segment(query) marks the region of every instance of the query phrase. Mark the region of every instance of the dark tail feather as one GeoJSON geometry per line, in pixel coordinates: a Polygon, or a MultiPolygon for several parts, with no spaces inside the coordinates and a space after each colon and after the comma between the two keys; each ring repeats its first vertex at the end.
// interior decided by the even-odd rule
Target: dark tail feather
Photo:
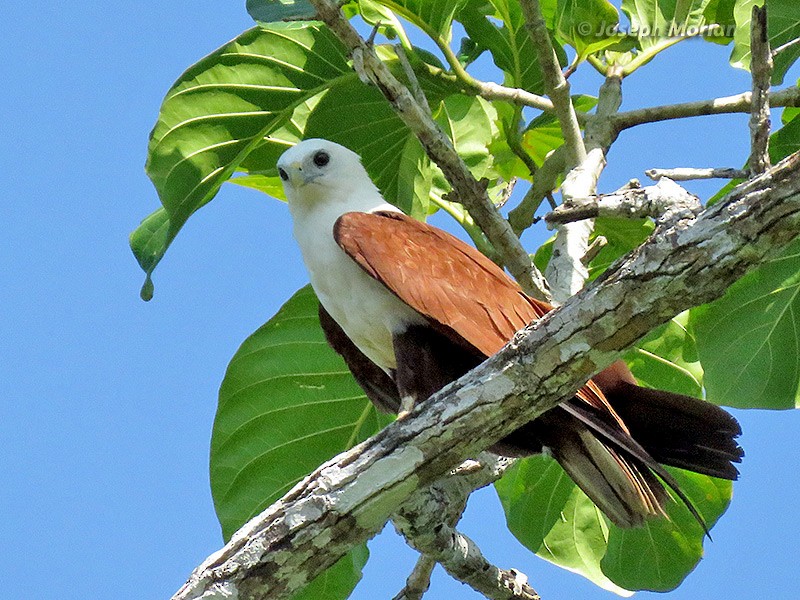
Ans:
{"type": "MultiPolygon", "coordinates": [[[[648,453],[635,439],[616,427],[610,426],[591,409],[577,403],[565,403],[562,408],[588,429],[587,433],[594,435],[612,450],[622,457],[627,457],[626,462],[632,464],[648,483],[652,494],[658,498],[657,514],[665,515],[663,504],[669,497],[662,483],[666,483],[701,526],[707,536],[711,538],[708,526],[705,520],[671,474],[648,453]]],[[[639,525],[619,522],[612,518],[613,523],[623,527],[639,525]]],[[[597,502],[576,479],[575,481],[593,501],[597,502]]],[[[657,513],[642,513],[643,518],[657,513]]],[[[637,509],[633,504],[632,509],[637,509]]]]}
{"type": "MultiPolygon", "coordinates": [[[[640,459],[636,454],[647,455],[642,448],[636,448],[636,443],[630,438],[620,444],[610,432],[608,436],[598,433],[594,423],[588,425],[580,414],[574,414],[570,405],[563,405],[544,414],[535,421],[537,437],[573,480],[611,521],[621,527],[634,527],[640,525],[649,517],[665,514],[662,506],[670,499],[664,486],[647,463],[640,459]],[[633,443],[633,454],[625,447],[633,443]]],[[[600,426],[604,431],[612,429],[603,422],[600,426]]],[[[619,432],[620,441],[625,433],[619,432]]]]}
{"type": "Polygon", "coordinates": [[[608,401],[628,427],[632,436],[657,462],[724,479],[736,480],[739,473],[733,463],[741,462],[744,452],[735,439],[742,431],[735,418],[718,406],[690,397],[661,390],[645,388],[625,382],[621,382],[612,389],[603,389],[608,401]]]}

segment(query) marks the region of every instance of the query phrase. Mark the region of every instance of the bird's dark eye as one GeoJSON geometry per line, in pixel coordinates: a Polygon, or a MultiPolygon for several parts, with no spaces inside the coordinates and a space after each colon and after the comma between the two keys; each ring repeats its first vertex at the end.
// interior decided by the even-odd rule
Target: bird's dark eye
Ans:
{"type": "Polygon", "coordinates": [[[330,157],[328,153],[324,151],[319,151],[314,155],[313,160],[314,164],[318,167],[323,167],[329,163],[330,157]]]}
{"type": "Polygon", "coordinates": [[[278,172],[280,177],[283,181],[287,181],[288,179],[288,175],[284,169],[282,168],[278,168],[278,172]]]}

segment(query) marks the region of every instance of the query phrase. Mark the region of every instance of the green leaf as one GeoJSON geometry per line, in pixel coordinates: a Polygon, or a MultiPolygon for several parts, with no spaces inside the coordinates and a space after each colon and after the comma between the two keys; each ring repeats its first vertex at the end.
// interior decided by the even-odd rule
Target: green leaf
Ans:
{"type": "MultiPolygon", "coordinates": [[[[695,567],[703,555],[704,531],[682,503],[674,501],[666,506],[667,518],[651,519],[643,527],[625,530],[614,526],[610,527],[607,550],[601,562],[602,572],[618,585],[627,589],[636,590],[669,591],[675,589],[695,567]]],[[[732,482],[694,473],[670,468],[671,472],[710,528],[728,507],[732,494],[732,482]]]]}
{"type": "Polygon", "coordinates": [[[619,21],[619,14],[616,8],[606,0],[557,0],[552,22],[548,26],[562,42],[568,43],[575,48],[580,59],[614,45],[618,43],[620,36],[613,32],[619,21]]]}
{"type": "MultiPolygon", "coordinates": [[[[800,37],[800,14],[796,0],[769,0],[767,16],[767,28],[771,48],[776,49],[785,44],[800,37]]],[[[764,6],[764,0],[737,0],[734,10],[734,17],[737,25],[734,37],[734,46],[730,60],[731,64],[735,67],[749,70],[751,57],[750,50],[750,31],[751,15],[753,6],[764,6]]],[[[778,54],[773,58],[774,66],[772,80],[773,85],[781,84],[787,71],[800,56],[800,44],[796,44],[778,54]]]]}
{"type": "Polygon", "coordinates": [[[731,286],[722,298],[711,304],[691,309],[691,324],[696,335],[698,352],[704,370],[707,398],[714,403],[745,408],[789,409],[800,406],[800,238],[782,252],[764,263],[731,286]]]}
{"type": "Polygon", "coordinates": [[[373,0],[389,9],[396,14],[412,23],[424,31],[438,43],[450,44],[452,23],[455,13],[459,10],[466,0],[373,0]]]}
{"type": "Polygon", "coordinates": [[[264,138],[287,123],[297,108],[325,90],[357,78],[349,68],[343,48],[331,33],[316,26],[278,23],[266,28],[251,29],[188,69],[172,87],[162,105],[158,121],[151,135],[146,169],[158,192],[169,219],[169,233],[162,239],[163,247],[151,254],[158,259],[146,263],[148,278],[169,244],[191,214],[212,199],[220,187],[264,138]]]}
{"type": "Polygon", "coordinates": [[[365,87],[359,80],[353,80],[330,91],[321,99],[308,119],[305,132],[307,138],[323,138],[343,144],[361,156],[362,162],[373,181],[383,194],[384,198],[408,214],[418,216],[426,214],[430,183],[429,162],[416,137],[405,125],[378,90],[365,87]]]}
{"type": "Polygon", "coordinates": [[[631,595],[628,591],[616,585],[601,572],[600,565],[606,546],[608,527],[606,520],[599,511],[577,487],[559,465],[552,459],[542,454],[520,460],[513,466],[494,484],[504,510],[509,530],[522,544],[542,558],[557,565],[582,575],[599,586],[621,595],[631,595]]]}
{"type": "Polygon", "coordinates": [[[170,226],[170,217],[163,208],[159,208],[143,220],[139,226],[131,233],[129,240],[130,246],[140,266],[146,274],[146,278],[140,293],[141,298],[146,301],[152,300],[153,292],[153,286],[151,275],[153,270],[163,256],[174,235],[170,226]]]}
{"type": "MultiPolygon", "coordinates": [[[[530,122],[522,136],[522,146],[538,166],[542,164],[547,155],[553,150],[563,144],[564,140],[561,128],[556,117],[549,113],[543,113],[535,118],[530,122]]],[[[596,104],[597,99],[591,96],[577,95],[572,98],[574,107],[577,111],[586,112],[590,111],[596,104]]]]}
{"type": "Polygon", "coordinates": [[[695,339],[689,328],[689,312],[685,311],[668,322],[654,330],[636,344],[635,348],[626,353],[625,359],[640,384],[648,387],[667,390],[698,398],[703,398],[703,371],[697,355],[695,339]]]}
{"type": "MultiPolygon", "coordinates": [[[[211,441],[210,470],[212,494],[225,539],[245,523],[278,499],[320,464],[378,431],[388,420],[379,415],[355,382],[343,361],[326,343],[317,317],[318,303],[309,285],[297,292],[271,319],[244,342],[231,361],[220,389],[218,409],[211,441]]],[[[345,599],[360,578],[360,569],[365,561],[365,547],[359,547],[309,585],[314,586],[303,598],[345,599]]]]}
{"type": "Polygon", "coordinates": [[[300,19],[310,19],[316,17],[316,10],[312,4],[307,0],[247,0],[246,5],[246,9],[249,15],[256,21],[265,24],[287,20],[300,19]]]}
{"type": "Polygon", "coordinates": [[[701,34],[700,27],[707,24],[705,11],[717,0],[622,0],[621,8],[628,16],[631,22],[631,32],[636,32],[636,38],[644,56],[650,59],[660,51],[684,39],[701,34]]]}
{"type": "Polygon", "coordinates": [[[778,162],[791,154],[800,150],[800,112],[796,112],[794,118],[785,123],[783,127],[770,136],[770,143],[769,147],[771,160],[773,164],[778,162]]]}
{"type": "MultiPolygon", "coordinates": [[[[666,508],[668,518],[650,519],[644,526],[634,529],[621,529],[610,523],[553,459],[541,455],[519,460],[495,485],[506,515],[509,528],[519,541],[542,558],[585,577],[601,587],[622,595],[629,595],[631,590],[648,590],[665,591],[676,588],[702,557],[703,530],[683,504],[673,501],[666,508]]],[[[676,469],[669,469],[709,525],[713,525],[729,504],[732,491],[732,483],[676,469]]]]}
{"type": "Polygon", "coordinates": [[[458,17],[470,37],[490,51],[495,65],[505,73],[506,84],[522,88],[534,93],[543,93],[543,84],[541,71],[538,61],[538,56],[525,25],[525,19],[519,3],[511,0],[470,0],[459,13],[458,17]],[[501,22],[501,27],[496,24],[497,20],[501,22]]]}
{"type": "MultiPolygon", "coordinates": [[[[491,103],[477,96],[467,96],[458,94],[448,97],[441,103],[439,108],[433,115],[435,120],[452,141],[455,149],[467,165],[475,178],[479,180],[486,178],[493,184],[497,184],[499,176],[495,168],[494,156],[489,149],[491,144],[500,134],[497,124],[499,115],[491,103]]],[[[438,168],[435,177],[436,193],[440,196],[451,188],[438,168]]]]}

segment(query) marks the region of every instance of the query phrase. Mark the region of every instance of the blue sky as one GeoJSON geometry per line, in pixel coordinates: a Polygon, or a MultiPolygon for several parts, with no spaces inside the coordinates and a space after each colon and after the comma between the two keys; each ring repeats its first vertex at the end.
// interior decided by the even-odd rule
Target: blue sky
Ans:
{"type": "MultiPolygon", "coordinates": [[[[194,2],[86,3],[13,3],[6,8],[6,31],[0,42],[5,59],[0,69],[7,88],[0,101],[0,167],[2,171],[0,302],[0,402],[0,558],[6,574],[2,592],[5,599],[168,599],[198,563],[222,544],[208,486],[208,449],[217,390],[227,364],[239,344],[306,281],[284,205],[251,191],[226,185],[219,197],[189,222],[155,273],[156,297],[146,304],[137,295],[143,277],[126,244],[129,231],[158,205],[156,195],[143,170],[147,139],[165,91],[186,67],[251,25],[243,3],[194,2]]],[[[795,552],[800,526],[797,510],[800,414],[738,411],[747,454],[732,505],[706,545],[707,556],[671,598],[796,598],[800,592],[795,552]]],[[[656,125],[625,133],[611,153],[600,187],[606,192],[656,166],[741,166],[748,151],[746,116],[734,116],[656,125]]],[[[685,41],[625,82],[626,108],[736,93],[749,87],[749,75],[729,68],[726,48],[685,41]]],[[[504,529],[500,508],[490,489],[473,497],[462,527],[497,565],[520,568],[546,600],[572,597],[602,599],[614,596],[529,554],[504,529]]],[[[372,557],[354,599],[389,598],[398,591],[416,556],[389,530],[371,543],[372,557]]],[[[438,574],[426,599],[478,598],[472,591],[438,574]]],[[[575,91],[594,92],[599,80],[583,68],[574,78],[575,91]]],[[[692,188],[706,197],[719,187],[713,182],[692,188]]]]}

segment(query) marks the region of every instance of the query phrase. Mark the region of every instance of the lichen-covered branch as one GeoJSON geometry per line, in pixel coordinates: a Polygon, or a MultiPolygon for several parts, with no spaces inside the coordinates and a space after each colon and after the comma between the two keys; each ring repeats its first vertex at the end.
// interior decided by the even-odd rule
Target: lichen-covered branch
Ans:
{"type": "Polygon", "coordinates": [[[430,578],[437,563],[435,559],[423,554],[421,554],[408,578],[404,587],[392,600],[421,600],[430,585],[430,578]]]}
{"type": "Polygon", "coordinates": [[[745,179],[749,177],[749,172],[740,169],[732,168],[684,168],[662,169],[654,168],[645,171],[646,176],[655,181],[665,177],[675,181],[683,181],[718,178],[725,179],[745,179]]]}
{"type": "MultiPolygon", "coordinates": [[[[622,103],[621,83],[622,79],[621,69],[609,66],[607,78],[599,91],[597,109],[585,125],[585,159],[566,175],[562,188],[563,205],[575,205],[596,194],[598,180],[606,164],[605,154],[617,136],[611,121],[622,103]]],[[[586,255],[589,250],[589,241],[594,225],[591,219],[558,224],[552,256],[547,268],[546,274],[555,303],[561,303],[582,288],[588,278],[586,255]]]]}
{"type": "Polygon", "coordinates": [[[370,45],[365,42],[339,9],[337,2],[330,0],[311,0],[319,16],[352,54],[362,76],[366,77],[379,89],[398,115],[417,137],[428,155],[441,169],[460,201],[467,209],[501,257],[504,264],[519,283],[532,296],[545,300],[549,299],[548,286],[543,276],[536,268],[509,224],[499,213],[488,196],[485,185],[475,179],[454,148],[450,140],[414,98],[412,93],[392,74],[370,45]]]}
{"type": "Polygon", "coordinates": [[[770,101],[769,96],[771,79],[773,68],[773,62],[767,29],[767,6],[762,7],[757,5],[752,7],[751,30],[750,29],[751,49],[752,98],[750,122],[751,142],[750,169],[753,174],[761,174],[770,166],[769,147],[769,139],[771,123],[770,116],[770,101]]]}
{"type": "Polygon", "coordinates": [[[452,576],[493,600],[538,600],[538,596],[522,574],[517,570],[507,571],[490,564],[484,557],[472,540],[454,529],[472,492],[498,479],[512,460],[484,453],[473,471],[457,471],[428,487],[420,489],[405,503],[393,518],[395,526],[411,545],[425,556],[434,559],[452,576]]]}
{"type": "MultiPolygon", "coordinates": [[[[669,120],[717,114],[744,113],[750,113],[752,105],[752,92],[748,91],[737,95],[706,100],[638,109],[619,113],[612,118],[612,124],[617,132],[639,125],[669,120]]],[[[800,106],[800,87],[795,86],[770,94],[770,106],[775,107],[795,107],[800,106]]]]}
{"type": "Polygon", "coordinates": [[[393,423],[378,434],[321,466],[282,498],[244,526],[226,546],[203,562],[173,600],[205,599],[281,600],[290,596],[353,547],[376,534],[392,514],[420,488],[435,481],[464,461],[573,394],[588,378],[605,367],[650,330],[688,308],[718,298],[741,275],[795,238],[800,230],[800,154],[793,155],[761,175],[746,182],[695,219],[684,219],[654,236],[606,274],[520,334],[495,356],[419,405],[408,418],[393,423]]]}
{"type": "Polygon", "coordinates": [[[652,218],[660,224],[669,224],[677,219],[692,218],[701,212],[702,206],[698,198],[690,193],[670,179],[663,176],[656,185],[643,188],[629,187],[610,194],[604,194],[573,204],[563,204],[544,217],[548,224],[566,223],[599,217],[652,218]]]}

